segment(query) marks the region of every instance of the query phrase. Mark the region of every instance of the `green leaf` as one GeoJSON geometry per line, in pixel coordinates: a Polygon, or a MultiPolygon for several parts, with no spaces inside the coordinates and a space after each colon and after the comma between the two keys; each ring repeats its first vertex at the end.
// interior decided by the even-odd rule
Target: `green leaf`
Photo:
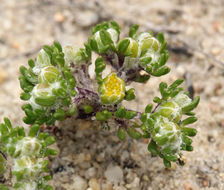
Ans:
{"type": "Polygon", "coordinates": [[[53,44],[58,50],[60,52],[62,52],[62,48],[61,44],[57,41],[54,41],[53,44]]]}
{"type": "Polygon", "coordinates": [[[126,136],[126,132],[124,128],[123,127],[119,127],[118,131],[117,132],[117,136],[120,140],[124,141],[122,140],[125,140],[126,136]]]}
{"type": "Polygon", "coordinates": [[[176,88],[181,84],[183,83],[184,79],[178,79],[172,83],[169,87],[169,88],[167,89],[172,90],[176,88]]]}
{"type": "Polygon", "coordinates": [[[12,175],[16,176],[18,182],[19,181],[23,179],[23,171],[12,171],[12,175]]]}
{"type": "Polygon", "coordinates": [[[113,42],[109,34],[109,33],[104,30],[102,30],[99,32],[101,40],[104,45],[109,45],[113,43],[113,42]]]}
{"type": "Polygon", "coordinates": [[[69,116],[71,116],[77,113],[77,107],[75,106],[71,106],[68,111],[67,114],[69,116]]]}
{"type": "Polygon", "coordinates": [[[151,155],[158,155],[159,153],[158,148],[157,150],[157,146],[155,142],[151,140],[148,146],[148,150],[153,154],[151,155]]]}
{"type": "Polygon", "coordinates": [[[164,54],[160,55],[159,61],[159,65],[160,67],[164,65],[165,65],[166,61],[167,61],[166,54],[162,53],[164,54]]]}
{"type": "Polygon", "coordinates": [[[148,81],[150,77],[150,75],[145,74],[143,75],[138,75],[136,79],[134,79],[135,82],[144,83],[148,81]]]}
{"type": "Polygon", "coordinates": [[[145,109],[146,114],[147,113],[151,113],[153,106],[152,104],[148,104],[145,109]]]}
{"type": "Polygon", "coordinates": [[[171,162],[172,160],[172,162],[176,162],[178,160],[176,156],[174,155],[164,155],[165,159],[171,162]]]}
{"type": "Polygon", "coordinates": [[[159,146],[165,145],[167,143],[168,139],[168,137],[164,135],[160,137],[155,136],[154,139],[157,143],[159,146]]]}
{"type": "Polygon", "coordinates": [[[191,124],[197,121],[197,118],[195,117],[189,117],[187,118],[181,122],[182,125],[186,125],[191,124]]]}
{"type": "Polygon", "coordinates": [[[46,45],[44,45],[43,48],[43,50],[47,53],[50,58],[52,58],[52,48],[50,46],[46,45]]]}
{"type": "Polygon", "coordinates": [[[150,65],[148,65],[145,70],[147,73],[152,74],[152,66],[150,65]]]}
{"type": "Polygon", "coordinates": [[[148,139],[149,139],[151,135],[149,135],[151,134],[146,131],[143,131],[143,133],[142,137],[148,139]]]}
{"type": "Polygon", "coordinates": [[[13,157],[14,154],[16,149],[14,146],[12,146],[8,148],[8,152],[11,157],[13,157]]]}
{"type": "Polygon", "coordinates": [[[50,106],[54,104],[56,100],[57,99],[53,96],[48,96],[44,97],[39,97],[35,98],[35,102],[41,106],[50,106]]]}
{"type": "Polygon", "coordinates": [[[115,21],[111,21],[110,23],[112,28],[114,28],[119,34],[120,32],[120,27],[115,21]]]}
{"type": "Polygon", "coordinates": [[[24,66],[20,66],[20,73],[23,75],[25,75],[25,73],[27,70],[28,69],[24,66]]]}
{"type": "Polygon", "coordinates": [[[116,112],[115,111],[115,116],[120,118],[124,118],[126,114],[126,110],[122,105],[121,108],[120,106],[116,112]]]}
{"type": "Polygon", "coordinates": [[[194,97],[194,100],[188,105],[182,108],[182,111],[185,113],[192,111],[195,107],[197,107],[198,104],[200,100],[200,98],[198,95],[195,99],[194,97]]]}
{"type": "Polygon", "coordinates": [[[164,37],[163,33],[159,32],[157,35],[157,38],[160,43],[163,44],[165,40],[164,37]]]}
{"type": "Polygon", "coordinates": [[[34,113],[31,109],[25,109],[25,111],[24,109],[25,113],[27,116],[28,117],[31,119],[35,120],[36,119],[36,115],[34,113]]]}
{"type": "Polygon", "coordinates": [[[3,136],[4,133],[4,135],[8,134],[9,130],[7,126],[1,123],[0,124],[0,131],[3,136]]]}
{"type": "Polygon", "coordinates": [[[182,127],[181,129],[184,133],[185,135],[190,136],[195,136],[197,134],[197,130],[193,128],[182,127]]]}
{"type": "Polygon", "coordinates": [[[146,113],[142,113],[140,119],[143,123],[147,121],[147,114],[146,113]]]}
{"type": "Polygon", "coordinates": [[[125,118],[128,119],[132,119],[137,115],[135,111],[127,111],[125,115],[125,118]]]}
{"type": "Polygon", "coordinates": [[[135,89],[133,88],[129,89],[127,92],[126,90],[125,100],[130,101],[134,99],[135,99],[135,94],[134,93],[135,89]]]}
{"type": "Polygon", "coordinates": [[[129,39],[125,39],[121,41],[118,45],[118,52],[124,54],[126,51],[130,43],[130,40],[129,39]]]}
{"type": "Polygon", "coordinates": [[[106,119],[105,115],[101,112],[97,112],[96,115],[96,119],[99,121],[106,121],[106,119]]]}
{"type": "Polygon", "coordinates": [[[164,158],[163,161],[164,165],[166,168],[170,168],[171,166],[171,162],[164,158]]]}
{"type": "Polygon", "coordinates": [[[49,185],[48,184],[45,188],[44,186],[44,190],[53,190],[53,187],[49,185]]]}
{"type": "Polygon", "coordinates": [[[8,187],[2,184],[0,184],[0,189],[3,190],[9,190],[8,187]]]}
{"type": "Polygon", "coordinates": [[[48,181],[52,179],[53,178],[49,175],[43,177],[44,179],[44,180],[48,181]]]}
{"type": "Polygon", "coordinates": [[[9,119],[5,117],[4,120],[5,125],[9,128],[7,129],[12,129],[12,125],[10,120],[9,119]]]}
{"type": "Polygon", "coordinates": [[[173,98],[182,91],[185,89],[182,88],[177,88],[173,90],[171,90],[170,97],[173,98]]]}
{"type": "Polygon", "coordinates": [[[92,113],[93,111],[93,107],[89,105],[84,105],[83,108],[85,113],[88,114],[92,113]]]}
{"type": "Polygon", "coordinates": [[[102,71],[106,68],[106,64],[103,62],[103,58],[101,56],[97,58],[95,62],[95,72],[98,73],[102,73],[102,71]]]}
{"type": "Polygon", "coordinates": [[[162,97],[166,99],[168,96],[169,95],[167,91],[167,84],[165,82],[161,82],[159,85],[159,89],[162,96],[162,97]]]}
{"type": "Polygon", "coordinates": [[[161,45],[160,50],[160,52],[164,52],[167,45],[167,43],[165,42],[161,45]]]}
{"type": "Polygon", "coordinates": [[[193,151],[193,146],[189,145],[186,146],[186,151],[193,151]]]}
{"type": "Polygon", "coordinates": [[[28,64],[31,68],[35,67],[35,64],[33,60],[31,59],[28,60],[28,64]]]}
{"type": "Polygon", "coordinates": [[[99,51],[98,46],[96,40],[90,38],[89,41],[90,46],[93,51],[98,52],[99,51]]]}
{"type": "Polygon", "coordinates": [[[104,30],[108,29],[109,25],[107,22],[103,22],[99,24],[94,27],[93,26],[92,33],[93,34],[94,34],[100,30],[102,29],[106,29],[104,30]]]}
{"type": "Polygon", "coordinates": [[[186,113],[185,114],[185,115],[192,116],[196,115],[195,114],[194,112],[188,112],[186,113]]]}
{"type": "Polygon", "coordinates": [[[21,99],[25,101],[30,99],[31,95],[28,93],[22,93],[20,96],[21,99]]]}
{"type": "Polygon", "coordinates": [[[26,135],[25,132],[24,127],[19,127],[17,128],[18,136],[23,137],[27,136],[26,135]]]}
{"type": "Polygon", "coordinates": [[[53,115],[55,119],[60,120],[64,119],[66,115],[64,110],[60,108],[53,114],[53,115]]]}
{"type": "Polygon", "coordinates": [[[29,124],[34,124],[32,123],[36,120],[32,120],[34,119],[28,117],[24,117],[23,120],[24,123],[29,124]]]}
{"type": "Polygon", "coordinates": [[[162,101],[159,97],[154,97],[153,102],[160,104],[162,101]]]}
{"type": "Polygon", "coordinates": [[[188,137],[184,135],[183,136],[183,142],[186,143],[187,146],[190,146],[192,143],[192,139],[191,139],[188,137]]]}
{"type": "Polygon", "coordinates": [[[24,76],[20,76],[19,79],[21,88],[25,91],[23,92],[31,92],[33,88],[33,85],[32,85],[26,80],[24,76]]]}
{"type": "Polygon", "coordinates": [[[106,119],[107,120],[111,118],[112,117],[112,113],[106,110],[105,109],[102,113],[106,119]]]}
{"type": "Polygon", "coordinates": [[[53,155],[51,156],[57,155],[57,151],[49,148],[47,148],[44,155],[46,156],[53,155]]]}
{"type": "Polygon", "coordinates": [[[29,132],[28,136],[33,137],[35,137],[40,129],[40,126],[36,124],[34,125],[32,125],[29,131],[29,132]]]}
{"type": "Polygon", "coordinates": [[[132,127],[128,127],[127,129],[127,133],[130,134],[128,135],[134,139],[140,139],[142,136],[142,134],[136,130],[136,129],[132,127]]]}
{"type": "Polygon", "coordinates": [[[47,138],[49,135],[48,133],[40,132],[37,137],[39,140],[43,140],[47,138]]]}
{"type": "Polygon", "coordinates": [[[152,73],[150,73],[154,76],[158,77],[166,74],[170,72],[170,68],[166,66],[164,66],[160,68],[152,73]]]}
{"type": "Polygon", "coordinates": [[[55,138],[52,136],[50,136],[45,139],[46,146],[47,146],[51,145],[55,143],[55,138]]]}
{"type": "Polygon", "coordinates": [[[140,59],[140,66],[141,64],[144,68],[145,67],[149,64],[150,64],[150,63],[152,59],[151,57],[144,57],[140,59]]]}
{"type": "Polygon", "coordinates": [[[140,26],[136,24],[132,26],[131,27],[129,31],[129,37],[134,37],[134,36],[136,33],[139,27],[140,26]]]}

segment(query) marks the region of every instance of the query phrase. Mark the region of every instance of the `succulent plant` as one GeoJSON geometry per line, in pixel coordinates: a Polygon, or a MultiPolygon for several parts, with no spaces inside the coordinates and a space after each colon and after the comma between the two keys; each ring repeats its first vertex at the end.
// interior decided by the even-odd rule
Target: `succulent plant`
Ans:
{"type": "MultiPolygon", "coordinates": [[[[55,41],[52,46],[43,46],[35,59],[28,61],[29,68],[22,66],[20,70],[21,74],[19,78],[22,91],[21,99],[27,102],[22,108],[25,112],[24,123],[32,125],[27,137],[23,127],[12,128],[11,124],[7,118],[0,126],[0,143],[1,147],[0,162],[0,170],[3,176],[9,167],[12,173],[12,185],[18,189],[52,189],[46,182],[51,177],[47,173],[48,155],[53,155],[57,152],[47,147],[55,142],[53,138],[46,133],[40,131],[40,124],[53,125],[57,120],[61,121],[69,117],[99,122],[104,129],[117,128],[117,135],[120,140],[125,140],[127,135],[134,139],[150,139],[148,150],[154,155],[159,155],[163,159],[165,167],[170,167],[172,162],[184,164],[181,158],[184,150],[189,151],[193,150],[191,137],[196,136],[197,130],[186,126],[198,120],[192,111],[199,103],[199,96],[192,100],[180,86],[184,79],[175,80],[170,86],[163,82],[158,86],[162,97],[154,97],[153,102],[157,105],[147,104],[143,113],[125,108],[122,104],[125,101],[132,101],[136,99],[135,89],[130,87],[132,82],[145,83],[153,76],[158,77],[168,74],[170,70],[166,63],[169,56],[163,34],[159,32],[156,36],[151,32],[137,32],[139,25],[135,25],[130,28],[128,37],[120,38],[120,27],[115,21],[100,23],[92,29],[92,33],[84,47],[69,46],[61,47],[60,43],[55,41]],[[93,61],[95,68],[95,80],[90,77],[89,70],[93,61]],[[91,59],[94,51],[98,56],[95,61],[91,59]]],[[[7,188],[2,185],[2,189],[7,188]]]]}
{"type": "MultiPolygon", "coordinates": [[[[0,160],[0,175],[7,177],[10,172],[12,176],[11,183],[13,188],[20,190],[34,190],[38,189],[49,190],[53,188],[46,182],[51,179],[51,177],[48,172],[49,172],[48,165],[49,161],[47,156],[51,155],[55,155],[58,153],[56,151],[47,147],[55,142],[54,137],[47,134],[49,133],[39,132],[40,126],[36,124],[31,126],[27,136],[23,127],[15,127],[13,128],[11,123],[8,118],[4,118],[4,123],[0,123],[0,147],[1,151],[0,160]],[[10,171],[8,170],[10,167],[10,171]]],[[[2,185],[1,189],[8,189],[2,185]]]]}
{"type": "Polygon", "coordinates": [[[21,98],[29,101],[23,108],[27,116],[23,120],[30,124],[52,124],[57,120],[61,120],[71,116],[78,118],[83,118],[87,119],[94,116],[104,126],[108,126],[109,121],[113,121],[118,127],[118,137],[123,140],[127,134],[136,139],[143,138],[152,138],[148,148],[153,154],[157,154],[164,159],[166,166],[170,166],[169,161],[177,161],[181,156],[181,150],[193,150],[187,132],[196,134],[194,129],[186,128],[185,125],[196,121],[196,117],[192,116],[187,119],[182,120],[183,114],[192,115],[191,110],[196,107],[199,101],[198,96],[192,101],[179,85],[183,82],[183,79],[179,79],[169,86],[165,83],[160,83],[159,87],[162,97],[155,97],[154,101],[157,105],[153,111],[151,104],[146,107],[147,112],[141,113],[127,109],[121,105],[123,101],[131,101],[135,99],[134,88],[127,89],[126,85],[130,85],[133,82],[145,83],[152,76],[158,77],[166,74],[171,70],[165,65],[169,55],[166,49],[166,43],[162,33],[158,33],[156,38],[152,32],[137,32],[138,25],[132,26],[129,31],[129,37],[120,38],[120,27],[114,21],[99,24],[93,28],[92,33],[84,49],[75,47],[67,46],[63,49],[57,41],[51,46],[44,46],[34,61],[29,61],[30,68],[21,67],[22,76],[20,77],[21,85],[24,91],[21,98]],[[91,52],[95,52],[99,55],[95,61],[95,71],[96,79],[94,82],[89,76],[88,69],[92,62],[91,56],[91,52]],[[111,72],[104,77],[107,66],[111,66],[111,72]]]}

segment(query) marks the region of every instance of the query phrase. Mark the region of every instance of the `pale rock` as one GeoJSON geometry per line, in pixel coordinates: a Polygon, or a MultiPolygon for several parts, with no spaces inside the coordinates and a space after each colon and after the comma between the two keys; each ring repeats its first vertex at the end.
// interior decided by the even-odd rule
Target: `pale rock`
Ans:
{"type": "Polygon", "coordinates": [[[55,21],[59,23],[60,23],[64,22],[65,18],[65,17],[61,12],[57,12],[56,14],[55,12],[54,19],[55,21]]]}
{"type": "Polygon", "coordinates": [[[104,174],[108,181],[109,181],[116,184],[122,181],[123,179],[123,173],[122,169],[118,166],[108,166],[108,167],[105,172],[104,174]]]}
{"type": "Polygon", "coordinates": [[[121,157],[122,162],[123,161],[129,158],[129,155],[128,150],[127,152],[126,150],[122,152],[121,157]]]}
{"type": "Polygon", "coordinates": [[[1,67],[0,68],[0,84],[4,82],[8,75],[7,71],[1,67]]]}
{"type": "Polygon", "coordinates": [[[117,187],[113,190],[127,190],[125,187],[121,186],[117,187]]]}
{"type": "Polygon", "coordinates": [[[75,176],[73,180],[74,180],[73,187],[74,190],[86,190],[88,185],[87,184],[87,183],[83,178],[79,176],[75,176]]]}
{"type": "Polygon", "coordinates": [[[97,179],[96,178],[92,178],[89,182],[89,187],[93,190],[101,190],[100,185],[97,179]]]}
{"type": "Polygon", "coordinates": [[[102,185],[102,190],[113,190],[113,187],[111,183],[107,183],[102,185]]]}
{"type": "Polygon", "coordinates": [[[140,179],[137,177],[135,177],[133,182],[131,183],[131,187],[132,189],[136,189],[136,190],[140,188],[140,179]]]}
{"type": "Polygon", "coordinates": [[[89,179],[90,178],[94,177],[96,174],[96,169],[93,167],[89,168],[85,173],[85,178],[89,179]]]}
{"type": "Polygon", "coordinates": [[[143,180],[145,181],[149,181],[149,177],[147,175],[143,175],[143,180]]]}
{"type": "Polygon", "coordinates": [[[214,49],[213,47],[211,51],[212,55],[216,56],[220,54],[221,53],[221,49],[217,47],[214,47],[214,49]]]}
{"type": "Polygon", "coordinates": [[[91,11],[80,11],[76,13],[76,20],[77,24],[83,27],[87,27],[92,25],[96,23],[97,23],[97,22],[99,18],[97,14],[95,12],[91,11]]]}

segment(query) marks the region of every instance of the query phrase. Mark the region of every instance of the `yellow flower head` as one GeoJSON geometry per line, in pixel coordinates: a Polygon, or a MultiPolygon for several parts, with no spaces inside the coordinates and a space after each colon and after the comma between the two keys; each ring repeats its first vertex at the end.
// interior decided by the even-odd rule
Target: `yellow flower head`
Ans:
{"type": "Polygon", "coordinates": [[[110,73],[105,79],[104,77],[102,84],[100,85],[98,90],[100,94],[101,102],[104,104],[112,104],[119,103],[124,98],[125,94],[125,85],[124,81],[120,78],[114,73],[110,73]]]}

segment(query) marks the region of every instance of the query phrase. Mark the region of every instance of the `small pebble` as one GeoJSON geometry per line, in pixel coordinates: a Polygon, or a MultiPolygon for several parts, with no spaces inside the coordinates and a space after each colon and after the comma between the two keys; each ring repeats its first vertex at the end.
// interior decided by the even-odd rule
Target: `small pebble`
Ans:
{"type": "Polygon", "coordinates": [[[224,181],[224,173],[220,173],[219,175],[224,181]]]}
{"type": "Polygon", "coordinates": [[[89,168],[85,173],[85,177],[88,179],[94,177],[96,174],[96,169],[93,167],[89,168]]]}
{"type": "Polygon", "coordinates": [[[12,45],[13,48],[18,50],[20,46],[21,45],[17,42],[13,42],[12,45]]]}
{"type": "Polygon", "coordinates": [[[97,23],[97,22],[99,18],[97,14],[97,13],[90,11],[82,11],[75,14],[77,14],[76,16],[76,20],[77,24],[83,27],[87,27],[92,25],[96,23],[97,23]]]}
{"type": "Polygon", "coordinates": [[[74,181],[73,186],[72,186],[74,190],[86,190],[88,185],[87,184],[87,183],[83,178],[79,176],[75,176],[73,179],[74,181]]]}
{"type": "Polygon", "coordinates": [[[214,47],[211,51],[212,55],[216,56],[220,54],[221,53],[221,49],[216,47],[215,49],[214,47]]]}
{"type": "Polygon", "coordinates": [[[105,176],[107,179],[109,181],[116,184],[121,181],[123,180],[123,173],[122,169],[118,166],[109,166],[106,170],[104,174],[105,174],[105,176]]]}
{"type": "Polygon", "coordinates": [[[1,67],[0,68],[0,84],[3,83],[6,79],[8,75],[7,71],[1,67]]]}
{"type": "Polygon", "coordinates": [[[147,175],[143,175],[143,177],[142,177],[144,181],[149,181],[149,177],[147,175]]]}
{"type": "Polygon", "coordinates": [[[184,184],[184,186],[185,190],[193,190],[190,183],[188,183],[188,182],[184,184]]]}
{"type": "Polygon", "coordinates": [[[85,161],[91,161],[92,159],[92,158],[91,154],[86,154],[85,157],[85,161]]]}
{"type": "Polygon", "coordinates": [[[102,190],[113,190],[113,187],[111,183],[106,183],[108,184],[103,184],[102,186],[102,190]]]}
{"type": "Polygon", "coordinates": [[[139,184],[140,186],[139,182],[140,184],[140,179],[137,177],[135,177],[132,183],[126,185],[127,188],[130,189],[134,189],[132,188],[137,189],[141,188],[140,187],[139,184]]]}
{"type": "Polygon", "coordinates": [[[54,16],[54,20],[59,23],[61,23],[65,21],[65,17],[61,12],[57,12],[54,16]]]}
{"type": "Polygon", "coordinates": [[[89,182],[89,187],[93,190],[101,190],[100,185],[98,182],[99,181],[95,178],[92,178],[89,182]]]}
{"type": "Polygon", "coordinates": [[[208,181],[206,180],[203,181],[203,186],[206,187],[208,186],[208,181]]]}

